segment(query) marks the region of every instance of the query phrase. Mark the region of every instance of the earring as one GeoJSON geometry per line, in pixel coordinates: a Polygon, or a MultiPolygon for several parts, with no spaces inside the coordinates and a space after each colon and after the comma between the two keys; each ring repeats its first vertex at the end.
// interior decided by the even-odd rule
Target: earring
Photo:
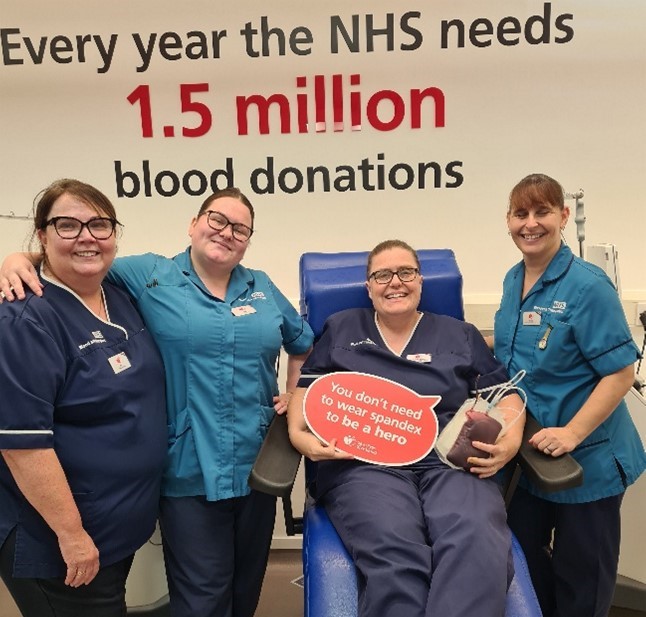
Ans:
{"type": "Polygon", "coordinates": [[[511,232],[509,229],[507,233],[510,237],[511,236],[511,232]]]}

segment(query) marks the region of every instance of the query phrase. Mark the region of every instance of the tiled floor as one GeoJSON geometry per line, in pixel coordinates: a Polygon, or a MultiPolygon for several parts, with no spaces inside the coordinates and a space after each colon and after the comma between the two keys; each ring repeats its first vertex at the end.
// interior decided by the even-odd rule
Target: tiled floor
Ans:
{"type": "MultiPolygon", "coordinates": [[[[288,550],[272,551],[270,563],[265,579],[259,606],[255,617],[303,617],[303,589],[292,581],[302,576],[300,551],[288,550]]],[[[0,581],[0,617],[21,617],[6,590],[0,581]]],[[[646,613],[617,608],[613,608],[609,617],[645,617],[646,613]]]]}

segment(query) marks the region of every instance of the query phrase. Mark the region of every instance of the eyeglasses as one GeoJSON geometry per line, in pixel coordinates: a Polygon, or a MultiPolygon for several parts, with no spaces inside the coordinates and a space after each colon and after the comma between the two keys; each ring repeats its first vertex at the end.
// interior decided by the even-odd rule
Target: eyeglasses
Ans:
{"type": "Polygon", "coordinates": [[[51,218],[45,223],[44,227],[52,225],[59,236],[64,239],[75,239],[79,237],[84,227],[86,227],[91,235],[98,240],[104,240],[109,238],[113,235],[116,225],[120,224],[116,219],[104,217],[95,217],[85,222],[83,222],[73,217],[60,216],[51,218]]]}
{"type": "Polygon", "coordinates": [[[231,226],[233,237],[239,241],[248,241],[252,235],[254,230],[245,224],[232,222],[223,214],[217,211],[206,210],[203,214],[206,214],[208,226],[217,231],[223,231],[226,227],[231,226]]]}
{"type": "Polygon", "coordinates": [[[390,283],[396,274],[400,281],[404,283],[413,281],[420,272],[417,268],[404,267],[394,271],[385,269],[376,271],[370,274],[368,278],[373,278],[376,283],[384,285],[390,283]]]}

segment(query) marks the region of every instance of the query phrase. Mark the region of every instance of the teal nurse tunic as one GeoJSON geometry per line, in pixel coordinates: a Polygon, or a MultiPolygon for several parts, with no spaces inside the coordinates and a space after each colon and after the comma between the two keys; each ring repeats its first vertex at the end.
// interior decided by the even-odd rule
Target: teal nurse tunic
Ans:
{"type": "Polygon", "coordinates": [[[169,423],[169,450],[161,494],[167,497],[205,496],[210,502],[249,495],[248,476],[274,413],[273,396],[278,394],[275,366],[281,346],[290,354],[303,354],[311,347],[313,340],[312,330],[264,272],[239,266],[233,270],[225,300],[216,299],[205,287],[193,269],[189,249],[172,259],[152,254],[120,258],[115,261],[109,275],[110,280],[123,287],[132,295],[160,350],[165,366],[169,423]]]}
{"type": "MultiPolygon", "coordinates": [[[[523,262],[519,263],[508,272],[504,280],[501,304],[494,320],[495,354],[511,375],[524,368],[528,372],[521,385],[527,393],[529,410],[543,426],[564,426],[580,409],[602,377],[613,373],[635,362],[639,357],[639,351],[631,336],[617,292],[609,279],[599,268],[574,256],[568,246],[562,245],[542,276],[525,298],[521,299],[524,274],[523,262]]],[[[629,414],[626,404],[622,401],[610,416],[571,453],[584,469],[584,484],[577,488],[545,495],[527,483],[524,488],[544,499],[561,503],[582,503],[620,494],[639,477],[646,467],[646,456],[642,442],[629,414]]]]}

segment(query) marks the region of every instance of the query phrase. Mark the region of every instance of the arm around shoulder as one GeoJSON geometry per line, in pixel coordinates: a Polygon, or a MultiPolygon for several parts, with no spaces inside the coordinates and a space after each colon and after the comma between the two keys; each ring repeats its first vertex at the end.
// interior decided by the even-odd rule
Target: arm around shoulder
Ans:
{"type": "Polygon", "coordinates": [[[0,267],[0,303],[5,299],[12,301],[16,299],[23,300],[25,297],[25,286],[32,290],[35,295],[42,296],[42,286],[38,277],[35,267],[41,263],[42,259],[40,253],[17,252],[7,256],[0,267]]]}

